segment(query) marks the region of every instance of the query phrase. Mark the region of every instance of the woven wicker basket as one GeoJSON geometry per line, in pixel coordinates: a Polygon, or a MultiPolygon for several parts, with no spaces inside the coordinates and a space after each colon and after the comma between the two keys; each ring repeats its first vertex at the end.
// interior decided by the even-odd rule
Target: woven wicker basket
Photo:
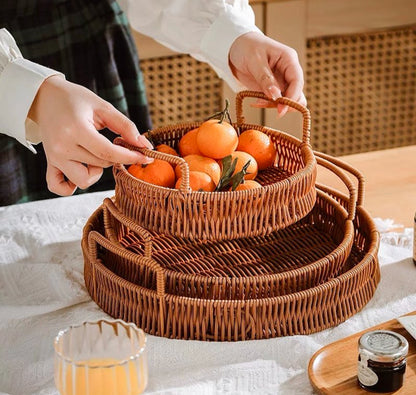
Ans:
{"type": "MultiPolygon", "coordinates": [[[[115,209],[109,203],[105,219],[102,207],[96,211],[85,226],[82,244],[85,263],[84,275],[87,288],[95,302],[111,316],[134,322],[150,334],[172,338],[203,340],[231,341],[266,338],[289,335],[313,333],[339,324],[358,311],[371,299],[379,281],[379,268],[377,258],[379,237],[371,218],[360,204],[357,209],[354,221],[354,237],[352,249],[345,263],[339,267],[335,277],[318,285],[283,295],[275,296],[275,289],[265,287],[267,274],[263,276],[259,271],[252,273],[245,268],[240,272],[212,274],[207,271],[206,280],[223,277],[223,283],[218,282],[217,286],[226,289],[230,286],[236,299],[226,299],[227,291],[220,292],[213,287],[209,289],[209,281],[201,282],[194,276],[195,281],[184,281],[180,274],[175,277],[150,255],[151,250],[161,252],[167,261],[183,263],[174,252],[181,240],[165,237],[149,239],[149,233],[137,228],[145,242],[141,244],[144,257],[128,250],[122,243],[130,243],[135,235],[124,226],[117,225],[111,237],[118,237],[118,240],[109,240],[114,217],[108,213],[115,209]],[[232,285],[245,277],[254,279],[240,282],[240,287],[232,285]],[[260,277],[264,277],[263,290],[259,292],[260,277]],[[123,266],[119,275],[113,272],[120,269],[119,265],[123,266]],[[224,299],[217,299],[218,295],[223,295],[224,299]],[[192,297],[194,293],[201,297],[192,297]]],[[[345,208],[351,208],[351,199],[326,187],[329,194],[345,208]]],[[[314,273],[315,267],[313,263],[302,268],[306,278],[314,273]]],[[[316,205],[330,201],[335,205],[332,199],[319,192],[316,205]]],[[[269,262],[265,259],[257,262],[258,267],[270,271],[269,262]]],[[[294,249],[300,236],[297,229],[293,234],[293,243],[288,247],[294,249]]],[[[216,255],[221,256],[223,246],[230,242],[217,243],[216,255]]],[[[274,250],[260,244],[257,248],[271,255],[274,250]]],[[[207,243],[200,242],[195,246],[202,251],[207,243]]],[[[242,263],[250,258],[243,254],[238,257],[242,263]]],[[[315,216],[313,212],[314,221],[321,221],[322,212],[315,216]]],[[[359,184],[359,202],[362,202],[363,192],[359,184]]],[[[209,265],[210,261],[208,257],[198,263],[209,265]]],[[[233,241],[243,247],[247,240],[233,241]]],[[[223,268],[234,264],[225,259],[223,268]]],[[[182,240],[187,246],[191,242],[182,240]]],[[[213,249],[216,243],[210,243],[213,249]]]]}
{"type": "MultiPolygon", "coordinates": [[[[286,98],[280,98],[276,102],[286,104],[301,112],[304,116],[302,141],[285,133],[257,125],[245,124],[242,112],[243,99],[249,97],[266,98],[261,92],[245,92],[238,93],[236,101],[237,121],[235,126],[239,133],[248,129],[258,129],[269,135],[277,151],[275,166],[260,172],[256,179],[265,187],[245,191],[223,192],[208,192],[190,191],[189,186],[189,168],[184,159],[163,153],[131,146],[119,138],[116,143],[141,152],[150,157],[162,159],[179,166],[182,172],[182,183],[179,189],[166,188],[147,183],[130,175],[122,164],[113,167],[116,184],[115,201],[118,208],[127,216],[146,229],[164,234],[197,240],[219,240],[266,235],[276,230],[285,228],[306,216],[314,207],[316,196],[315,184],[316,174],[316,161],[310,145],[310,115],[307,109],[286,98]]],[[[179,138],[202,123],[187,123],[162,128],[152,131],[152,138],[176,148],[179,138]]]]}
{"type": "Polygon", "coordinates": [[[142,279],[148,279],[153,274],[140,262],[145,258],[152,260],[163,268],[166,281],[166,292],[194,298],[227,299],[253,299],[287,294],[312,287],[322,283],[337,274],[350,254],[354,236],[353,218],[355,213],[356,191],[349,178],[330,163],[318,157],[318,162],[338,173],[347,186],[350,192],[348,215],[343,207],[331,198],[319,191],[314,209],[302,220],[282,230],[263,236],[234,240],[195,242],[149,232],[119,212],[110,199],[104,200],[104,234],[110,242],[123,245],[126,249],[137,254],[134,261],[108,253],[106,266],[114,273],[135,284],[147,286],[142,279]]]}

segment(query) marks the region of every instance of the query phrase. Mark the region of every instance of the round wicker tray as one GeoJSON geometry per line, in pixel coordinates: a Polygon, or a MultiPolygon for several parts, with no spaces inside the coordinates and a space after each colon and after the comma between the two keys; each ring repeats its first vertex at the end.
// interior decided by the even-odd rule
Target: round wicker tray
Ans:
{"type": "MultiPolygon", "coordinates": [[[[283,132],[257,125],[245,124],[242,112],[243,98],[252,97],[267,99],[261,92],[245,92],[238,93],[236,101],[237,123],[234,125],[239,133],[248,129],[257,129],[269,135],[277,151],[277,158],[274,166],[260,172],[256,178],[265,188],[230,192],[208,192],[190,191],[189,186],[189,168],[184,159],[163,153],[131,146],[120,138],[115,139],[116,143],[141,152],[150,157],[164,160],[181,167],[183,181],[179,189],[166,188],[147,183],[130,175],[122,164],[114,165],[113,170],[116,183],[115,194],[115,203],[122,213],[150,231],[197,240],[219,240],[266,235],[276,230],[285,228],[306,216],[314,207],[316,196],[315,184],[316,174],[316,161],[310,145],[310,114],[306,108],[286,98],[281,98],[276,101],[288,105],[303,113],[303,135],[301,140],[283,132]]],[[[189,131],[199,126],[202,123],[186,123],[162,128],[152,131],[152,138],[176,148],[181,137],[189,131]]]]}
{"type": "MultiPolygon", "coordinates": [[[[318,285],[284,295],[274,296],[271,289],[256,294],[259,281],[246,281],[243,288],[234,287],[235,296],[241,295],[239,299],[220,299],[209,296],[217,296],[221,293],[213,288],[208,293],[201,289],[209,283],[186,282],[171,281],[162,266],[149,256],[150,249],[164,251],[172,259],[178,258],[169,252],[174,238],[162,237],[156,241],[147,238],[149,233],[140,235],[146,239],[142,245],[145,256],[138,259],[138,254],[127,249],[121,244],[133,234],[128,231],[118,240],[108,240],[109,227],[115,217],[109,215],[104,216],[104,210],[101,206],[93,215],[85,226],[82,244],[85,263],[85,280],[88,291],[99,306],[111,316],[134,322],[150,334],[172,338],[223,341],[231,341],[266,338],[289,335],[313,333],[339,324],[358,311],[371,299],[379,281],[379,268],[377,258],[379,238],[372,220],[360,204],[357,208],[354,224],[354,238],[351,252],[335,277],[318,285]],[[113,272],[120,263],[124,264],[123,277],[113,272]],[[191,297],[193,292],[206,297],[191,297]]],[[[351,207],[351,199],[335,191],[325,188],[330,195],[344,207],[351,207]]],[[[232,272],[230,277],[222,275],[225,283],[217,285],[224,288],[231,286],[238,278],[237,272],[232,272]]],[[[333,201],[323,193],[319,192],[317,202],[333,201]]],[[[308,264],[304,269],[306,278],[308,272],[314,272],[308,264]]],[[[260,261],[256,265],[267,267],[267,259],[260,261]]],[[[358,203],[362,202],[363,193],[360,188],[358,203]]],[[[114,233],[112,237],[120,237],[124,233],[114,233]]],[[[251,277],[255,279],[262,276],[255,273],[251,277]]],[[[270,249],[264,248],[267,254],[274,253],[270,249]]],[[[204,242],[198,242],[197,247],[202,248],[204,242]]],[[[247,258],[244,254],[238,258],[242,260],[247,258]]],[[[240,245],[244,245],[245,240],[239,240],[240,245]]],[[[207,273],[208,279],[216,277],[207,273]]],[[[217,243],[219,249],[224,243],[217,243]]],[[[228,267],[228,260],[223,266],[228,267]]]]}
{"type": "Polygon", "coordinates": [[[349,255],[353,244],[354,232],[352,221],[356,207],[356,189],[350,180],[333,165],[317,156],[318,162],[338,173],[348,187],[350,194],[348,215],[343,207],[327,195],[319,191],[314,209],[302,220],[284,229],[265,236],[230,240],[193,242],[188,239],[180,239],[147,231],[122,214],[108,198],[103,204],[104,236],[112,243],[120,244],[137,255],[135,260],[127,259],[111,252],[111,248],[106,249],[106,266],[114,273],[135,284],[148,287],[150,283],[142,281],[151,278],[152,272],[141,261],[146,258],[153,261],[163,269],[166,280],[166,293],[195,298],[224,299],[254,299],[288,294],[315,286],[335,276],[339,271],[349,255]]]}

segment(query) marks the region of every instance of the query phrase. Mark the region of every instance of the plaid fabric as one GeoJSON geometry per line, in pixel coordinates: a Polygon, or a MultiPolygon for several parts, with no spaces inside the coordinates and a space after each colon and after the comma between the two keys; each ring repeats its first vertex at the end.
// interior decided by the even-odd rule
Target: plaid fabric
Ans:
{"type": "MultiPolygon", "coordinates": [[[[143,80],[135,45],[130,33],[126,17],[115,0],[14,0],[2,2],[0,9],[0,26],[8,29],[14,37],[24,57],[33,61],[64,73],[68,80],[82,85],[90,89],[109,102],[135,122],[140,131],[146,131],[151,128],[143,80]]],[[[35,155],[8,136],[0,135],[0,205],[5,205],[32,200],[57,197],[48,191],[45,179],[46,169],[46,160],[42,145],[35,146],[39,154],[35,155]]],[[[90,187],[88,192],[115,188],[111,168],[105,170],[99,182],[90,187]]],[[[116,136],[107,129],[101,132],[111,140],[116,136]]]]}

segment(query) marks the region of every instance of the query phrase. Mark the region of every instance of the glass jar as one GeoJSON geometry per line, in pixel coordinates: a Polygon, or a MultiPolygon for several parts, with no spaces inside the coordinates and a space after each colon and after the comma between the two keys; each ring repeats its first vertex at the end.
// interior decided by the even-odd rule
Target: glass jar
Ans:
{"type": "Polygon", "coordinates": [[[366,333],[360,337],[359,342],[358,375],[358,382],[361,387],[367,390],[377,392],[390,392],[395,391],[402,387],[406,368],[406,356],[408,352],[408,342],[404,337],[397,333],[391,331],[381,330],[374,330],[366,333]]]}

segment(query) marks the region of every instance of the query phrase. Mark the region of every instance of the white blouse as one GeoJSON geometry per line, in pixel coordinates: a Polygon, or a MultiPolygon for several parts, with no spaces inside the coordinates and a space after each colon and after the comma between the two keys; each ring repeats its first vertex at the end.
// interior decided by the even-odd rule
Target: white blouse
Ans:
{"type": "MultiPolygon", "coordinates": [[[[132,28],[155,39],[173,50],[191,55],[197,59],[209,63],[220,77],[226,80],[233,89],[237,90],[239,86],[228,65],[228,55],[230,47],[236,38],[245,33],[259,30],[255,25],[254,13],[246,0],[119,0],[120,5],[126,13],[132,28]]],[[[36,152],[32,145],[39,142],[33,127],[33,123],[27,117],[28,112],[40,86],[47,77],[61,73],[24,59],[13,38],[6,29],[0,29],[0,132],[16,138],[23,145],[36,152]]]]}

